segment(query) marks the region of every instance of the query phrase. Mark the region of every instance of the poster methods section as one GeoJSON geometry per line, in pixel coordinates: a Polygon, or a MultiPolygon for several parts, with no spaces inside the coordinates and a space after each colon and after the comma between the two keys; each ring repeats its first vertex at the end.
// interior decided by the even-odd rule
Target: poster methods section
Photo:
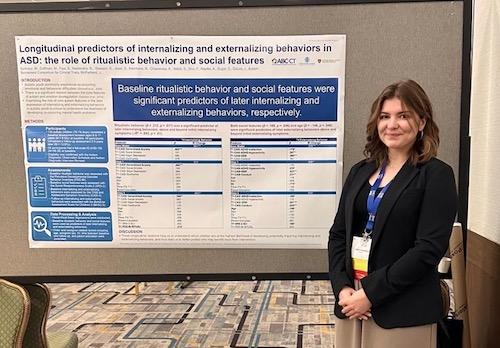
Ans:
{"type": "Polygon", "coordinates": [[[77,247],[294,248],[326,248],[329,229],[336,211],[341,184],[345,55],[345,35],[322,35],[317,36],[255,37],[47,37],[25,36],[16,38],[22,125],[24,141],[31,247],[77,247]]]}

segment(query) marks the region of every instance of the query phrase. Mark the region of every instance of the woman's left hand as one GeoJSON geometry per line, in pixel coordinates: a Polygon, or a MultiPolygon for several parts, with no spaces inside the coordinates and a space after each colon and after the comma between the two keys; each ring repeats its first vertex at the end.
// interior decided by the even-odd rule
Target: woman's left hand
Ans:
{"type": "Polygon", "coordinates": [[[339,301],[339,305],[343,307],[342,312],[350,319],[355,319],[359,318],[369,311],[372,305],[370,301],[367,297],[363,289],[356,290],[350,297],[346,297],[339,301]]]}

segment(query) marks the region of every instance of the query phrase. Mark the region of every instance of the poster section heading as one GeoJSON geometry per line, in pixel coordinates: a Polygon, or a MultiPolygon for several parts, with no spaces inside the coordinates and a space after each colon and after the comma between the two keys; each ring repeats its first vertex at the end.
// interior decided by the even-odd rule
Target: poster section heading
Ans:
{"type": "Polygon", "coordinates": [[[337,122],[338,78],[243,79],[172,79],[112,78],[113,106],[114,121],[195,121],[234,122],[319,121],[337,122]]]}

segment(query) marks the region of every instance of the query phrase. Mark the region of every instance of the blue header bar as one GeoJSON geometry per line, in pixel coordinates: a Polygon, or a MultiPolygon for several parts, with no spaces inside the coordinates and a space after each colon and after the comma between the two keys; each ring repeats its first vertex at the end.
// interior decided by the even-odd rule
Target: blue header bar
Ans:
{"type": "Polygon", "coordinates": [[[238,79],[163,79],[141,78],[112,78],[113,104],[113,121],[165,121],[238,122],[324,121],[337,121],[338,87],[338,78],[238,79]]]}

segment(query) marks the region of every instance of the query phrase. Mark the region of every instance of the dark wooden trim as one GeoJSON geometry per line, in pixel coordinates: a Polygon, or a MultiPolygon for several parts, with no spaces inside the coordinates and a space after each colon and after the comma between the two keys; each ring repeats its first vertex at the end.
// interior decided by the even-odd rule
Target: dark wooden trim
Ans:
{"type": "MultiPolygon", "coordinates": [[[[147,282],[170,281],[240,281],[267,280],[329,280],[328,273],[248,273],[184,274],[145,274],[123,275],[63,275],[57,276],[51,275],[29,276],[0,276],[0,278],[8,280],[12,282],[23,284],[42,283],[70,283],[93,282],[147,282]]],[[[440,274],[441,279],[451,279],[451,272],[444,274],[440,274]]]]}
{"type": "Polygon", "coordinates": [[[67,283],[90,282],[144,282],[167,281],[241,281],[264,280],[328,280],[328,273],[233,273],[208,274],[142,274],[120,275],[63,275],[55,276],[51,275],[29,276],[0,276],[0,278],[6,279],[15,283],[67,283]]]}
{"type": "MultiPolygon", "coordinates": [[[[296,6],[327,5],[360,4],[399,3],[426,2],[442,2],[442,0],[335,0],[216,0],[212,1],[206,0],[135,0],[117,1],[112,1],[48,2],[0,3],[0,12],[34,12],[57,11],[97,11],[120,10],[138,10],[190,8],[220,8],[243,7],[296,6]]],[[[457,0],[460,1],[471,1],[469,0],[457,0]]]]}
{"type": "Polygon", "coordinates": [[[471,66],[472,44],[472,0],[464,0],[463,9],[463,25],[462,48],[462,71],[461,94],[460,132],[459,159],[458,188],[459,205],[458,210],[458,221],[463,225],[464,254],[467,254],[467,232],[469,187],[470,150],[470,138],[469,134],[470,112],[471,84],[472,70],[471,66]]]}
{"type": "Polygon", "coordinates": [[[498,337],[497,332],[500,327],[500,298],[498,295],[500,292],[500,245],[481,236],[473,231],[469,231],[468,249],[469,251],[466,260],[466,285],[471,342],[471,347],[493,347],[498,346],[498,337]]]}

